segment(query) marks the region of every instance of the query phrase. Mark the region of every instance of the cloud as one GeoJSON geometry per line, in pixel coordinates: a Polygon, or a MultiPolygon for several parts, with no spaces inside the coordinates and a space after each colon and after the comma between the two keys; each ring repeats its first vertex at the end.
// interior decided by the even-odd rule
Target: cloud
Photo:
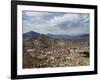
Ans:
{"type": "Polygon", "coordinates": [[[24,14],[31,17],[42,17],[48,15],[48,13],[46,12],[39,12],[27,11],[23,11],[24,14]]]}
{"type": "Polygon", "coordinates": [[[70,14],[66,14],[62,16],[55,16],[51,21],[50,20],[51,24],[58,25],[65,22],[72,21],[74,22],[78,20],[79,19],[79,15],[77,14],[72,14],[68,13],[70,14]]]}
{"type": "Polygon", "coordinates": [[[89,33],[89,29],[86,28],[88,27],[81,28],[83,27],[71,27],[71,28],[64,30],[69,33],[66,34],[71,35],[78,35],[85,34],[89,33]]]}
{"type": "Polygon", "coordinates": [[[27,11],[23,11],[23,33],[30,31],[32,31],[32,30],[39,33],[44,34],[62,34],[71,35],[75,35],[89,33],[89,14],[79,13],[81,14],[77,13],[65,13],[49,12],[37,12],[27,11]]]}

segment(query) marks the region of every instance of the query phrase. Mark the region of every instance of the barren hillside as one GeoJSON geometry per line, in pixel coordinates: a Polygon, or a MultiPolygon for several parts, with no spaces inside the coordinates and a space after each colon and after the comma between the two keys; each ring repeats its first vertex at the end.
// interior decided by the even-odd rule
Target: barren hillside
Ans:
{"type": "Polygon", "coordinates": [[[23,51],[24,49],[23,56],[23,68],[33,68],[50,67],[59,67],[76,66],[85,66],[89,65],[89,40],[59,40],[52,38],[49,37],[45,35],[37,35],[39,36],[31,37],[27,37],[23,39],[23,51]]]}

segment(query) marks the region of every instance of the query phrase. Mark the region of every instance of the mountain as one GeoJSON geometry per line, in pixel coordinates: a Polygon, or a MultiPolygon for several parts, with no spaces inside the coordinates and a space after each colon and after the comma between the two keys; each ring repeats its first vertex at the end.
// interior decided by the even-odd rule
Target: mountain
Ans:
{"type": "Polygon", "coordinates": [[[48,36],[55,39],[64,40],[71,40],[69,39],[73,40],[77,40],[76,39],[80,40],[84,39],[82,40],[88,40],[89,38],[89,34],[84,34],[75,36],[65,35],[57,35],[47,34],[47,36],[48,36]]]}
{"type": "Polygon", "coordinates": [[[23,68],[29,69],[30,68],[39,68],[52,67],[50,68],[54,67],[58,67],[75,66],[85,66],[89,65],[89,57],[86,56],[89,55],[89,39],[88,41],[84,40],[74,40],[77,39],[85,39],[89,38],[89,34],[85,34],[76,36],[62,35],[54,35],[50,34],[46,35],[47,34],[42,34],[31,31],[30,32],[24,33],[23,36],[24,36],[23,41],[23,68]],[[67,39],[74,39],[72,40],[68,40],[67,42],[67,39]],[[82,53],[86,53],[86,55],[84,54],[82,53]],[[61,39],[66,39],[64,40],[61,39]]]}
{"type": "Polygon", "coordinates": [[[58,35],[48,34],[47,36],[51,37],[52,38],[62,40],[66,39],[70,39],[72,37],[68,35],[58,35]]]}
{"type": "Polygon", "coordinates": [[[31,38],[41,35],[39,33],[32,31],[28,32],[23,34],[23,38],[31,38]]]}
{"type": "Polygon", "coordinates": [[[76,39],[82,39],[89,40],[90,35],[88,34],[83,34],[78,36],[77,35],[76,39]]]}
{"type": "Polygon", "coordinates": [[[32,31],[24,34],[23,33],[24,38],[23,39],[23,43],[24,49],[33,48],[45,48],[52,47],[57,46],[55,47],[60,46],[58,47],[64,46],[64,42],[60,40],[56,39],[53,38],[43,34],[40,34],[32,31]]]}
{"type": "Polygon", "coordinates": [[[48,38],[62,40],[89,40],[89,34],[85,34],[73,36],[67,35],[61,35],[47,34],[48,35],[38,33],[33,31],[31,31],[23,34],[23,38],[28,38],[26,39],[30,38],[34,38],[35,36],[35,38],[42,35],[42,36],[46,36],[48,38]]]}

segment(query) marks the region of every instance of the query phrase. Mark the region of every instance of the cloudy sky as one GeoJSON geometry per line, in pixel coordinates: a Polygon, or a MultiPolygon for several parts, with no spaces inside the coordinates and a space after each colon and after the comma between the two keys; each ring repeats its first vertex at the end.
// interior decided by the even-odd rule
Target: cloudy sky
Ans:
{"type": "Polygon", "coordinates": [[[23,33],[30,32],[28,31],[33,31],[43,34],[49,34],[64,35],[78,35],[85,34],[89,33],[89,24],[90,18],[89,14],[83,13],[71,13],[65,12],[67,13],[59,12],[40,12],[36,11],[38,12],[34,11],[22,11],[22,19],[23,29],[23,33]]]}

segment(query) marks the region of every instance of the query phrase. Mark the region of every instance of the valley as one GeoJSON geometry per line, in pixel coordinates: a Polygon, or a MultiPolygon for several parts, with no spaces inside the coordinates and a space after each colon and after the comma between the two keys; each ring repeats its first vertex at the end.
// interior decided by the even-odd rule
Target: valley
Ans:
{"type": "Polygon", "coordinates": [[[89,36],[87,35],[86,34],[83,38],[83,34],[82,36],[74,37],[75,38],[71,37],[70,38],[66,36],[65,39],[63,35],[63,39],[59,37],[59,40],[58,37],[55,38],[54,34],[53,37],[51,35],[47,36],[49,35],[40,34],[33,32],[29,32],[31,33],[28,33],[24,35],[23,36],[23,68],[45,68],[52,67],[50,68],[55,67],[61,67],[78,66],[88,66],[90,62],[89,61],[90,57],[89,44],[89,36]]]}

